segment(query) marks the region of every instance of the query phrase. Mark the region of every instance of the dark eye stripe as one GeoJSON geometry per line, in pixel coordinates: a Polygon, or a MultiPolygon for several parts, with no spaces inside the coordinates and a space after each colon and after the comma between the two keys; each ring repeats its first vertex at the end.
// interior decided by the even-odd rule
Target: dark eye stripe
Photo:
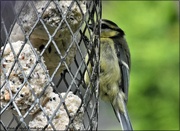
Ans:
{"type": "Polygon", "coordinates": [[[110,27],[106,24],[102,23],[101,26],[102,29],[110,29],[112,27],[110,27]]]}
{"type": "Polygon", "coordinates": [[[114,27],[116,28],[113,28],[109,26],[105,23],[102,23],[101,25],[101,29],[110,29],[116,31],[117,31],[122,35],[124,35],[124,31],[121,29],[116,25],[114,27]]]}

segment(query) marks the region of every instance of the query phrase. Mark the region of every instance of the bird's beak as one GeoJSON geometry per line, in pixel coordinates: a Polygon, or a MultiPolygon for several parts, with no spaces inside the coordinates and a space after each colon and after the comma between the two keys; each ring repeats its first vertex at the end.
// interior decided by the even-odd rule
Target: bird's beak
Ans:
{"type": "Polygon", "coordinates": [[[89,29],[93,31],[93,26],[94,28],[93,24],[88,24],[89,29]]]}

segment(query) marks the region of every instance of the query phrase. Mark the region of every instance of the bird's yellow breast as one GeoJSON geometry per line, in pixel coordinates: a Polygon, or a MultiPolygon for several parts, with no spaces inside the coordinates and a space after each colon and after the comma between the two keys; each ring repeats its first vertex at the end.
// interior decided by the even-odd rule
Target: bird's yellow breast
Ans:
{"type": "Polygon", "coordinates": [[[108,38],[101,38],[100,55],[100,95],[103,100],[107,100],[108,101],[116,95],[119,90],[119,84],[121,75],[119,66],[118,61],[118,60],[114,46],[114,43],[112,39],[108,38]]]}

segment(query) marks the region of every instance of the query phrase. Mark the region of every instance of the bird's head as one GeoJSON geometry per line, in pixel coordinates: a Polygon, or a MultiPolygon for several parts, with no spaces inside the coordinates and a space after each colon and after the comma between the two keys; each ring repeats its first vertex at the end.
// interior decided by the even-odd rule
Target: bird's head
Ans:
{"type": "Polygon", "coordinates": [[[124,36],[124,31],[118,27],[115,23],[111,21],[106,19],[102,19],[101,22],[101,38],[113,37],[120,36],[124,36]]]}
{"type": "MultiPolygon", "coordinates": [[[[118,27],[115,23],[111,21],[106,19],[102,19],[101,22],[101,33],[100,37],[103,38],[108,38],[112,37],[121,36],[123,37],[124,35],[124,31],[118,27]]],[[[91,30],[94,30],[94,26],[90,24],[89,27],[91,30]]],[[[96,28],[98,28],[97,25],[96,28]]]]}

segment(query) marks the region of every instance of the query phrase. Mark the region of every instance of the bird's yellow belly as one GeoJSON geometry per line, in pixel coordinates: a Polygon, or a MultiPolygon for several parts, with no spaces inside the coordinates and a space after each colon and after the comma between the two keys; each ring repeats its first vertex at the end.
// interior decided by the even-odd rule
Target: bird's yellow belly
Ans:
{"type": "Polygon", "coordinates": [[[118,86],[120,82],[120,76],[121,78],[120,71],[118,61],[118,59],[116,53],[114,49],[114,45],[109,44],[108,42],[112,42],[111,40],[107,41],[107,39],[101,39],[101,47],[100,63],[100,95],[101,99],[105,101],[109,101],[115,97],[119,91],[119,86],[118,86]]]}

